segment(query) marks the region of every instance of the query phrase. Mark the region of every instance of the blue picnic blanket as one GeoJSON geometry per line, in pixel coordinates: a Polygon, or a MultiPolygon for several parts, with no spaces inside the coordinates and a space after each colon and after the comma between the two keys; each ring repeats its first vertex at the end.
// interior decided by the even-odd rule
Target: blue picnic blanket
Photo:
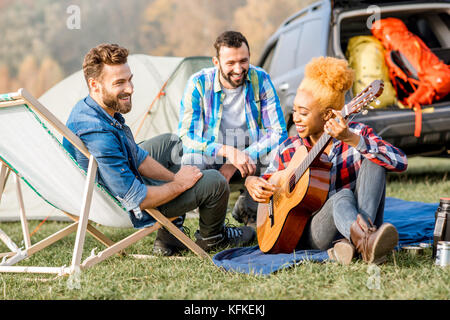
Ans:
{"type": "MultiPolygon", "coordinates": [[[[288,268],[306,259],[321,262],[329,258],[326,251],[314,250],[300,250],[287,254],[266,254],[261,251],[257,245],[252,247],[245,247],[228,249],[218,253],[213,256],[213,262],[219,267],[221,267],[228,271],[266,275],[277,271],[284,268],[288,268]]],[[[399,243],[397,249],[403,246],[421,243],[431,243],[433,236],[435,220],[434,216],[439,203],[428,203],[408,201],[395,198],[387,197],[385,202],[384,221],[392,224],[396,227],[399,234],[399,243]]]]}

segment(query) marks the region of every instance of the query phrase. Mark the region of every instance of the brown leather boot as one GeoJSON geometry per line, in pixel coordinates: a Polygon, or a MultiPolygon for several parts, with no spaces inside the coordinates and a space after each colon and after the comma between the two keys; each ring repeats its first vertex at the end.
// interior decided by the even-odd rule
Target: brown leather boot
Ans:
{"type": "Polygon", "coordinates": [[[395,227],[389,223],[383,223],[378,230],[369,219],[370,226],[369,227],[360,214],[358,214],[356,221],[351,225],[350,232],[351,241],[355,245],[357,252],[361,254],[364,261],[368,263],[380,264],[386,260],[386,255],[394,249],[398,242],[398,233],[395,227]]]}
{"type": "Polygon", "coordinates": [[[352,245],[350,241],[345,238],[339,240],[334,244],[333,248],[328,249],[327,253],[328,252],[330,259],[338,262],[342,264],[346,265],[350,264],[352,260],[355,255],[356,250],[354,246],[352,245]]]}

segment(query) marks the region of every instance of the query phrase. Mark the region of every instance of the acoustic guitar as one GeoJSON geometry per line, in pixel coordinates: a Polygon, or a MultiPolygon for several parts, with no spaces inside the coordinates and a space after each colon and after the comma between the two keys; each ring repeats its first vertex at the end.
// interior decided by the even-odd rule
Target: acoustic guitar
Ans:
{"type": "MultiPolygon", "coordinates": [[[[260,250],[266,253],[290,253],[294,251],[299,241],[305,227],[312,214],[321,208],[327,199],[329,187],[331,165],[324,151],[332,138],[324,132],[318,142],[311,148],[300,146],[296,151],[287,168],[274,173],[267,181],[279,186],[268,203],[259,203],[257,213],[257,237],[260,250]]],[[[379,96],[383,90],[383,81],[375,80],[341,109],[341,114],[345,120],[352,114],[356,114],[379,96]]]]}

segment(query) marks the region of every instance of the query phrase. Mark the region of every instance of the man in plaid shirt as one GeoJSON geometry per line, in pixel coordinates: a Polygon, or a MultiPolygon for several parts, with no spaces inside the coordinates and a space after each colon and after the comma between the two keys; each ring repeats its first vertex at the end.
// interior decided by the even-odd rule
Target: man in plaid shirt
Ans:
{"type": "MultiPolygon", "coordinates": [[[[247,40],[240,32],[226,31],[215,40],[216,56],[212,58],[215,67],[204,69],[191,76],[187,84],[181,103],[178,133],[183,143],[183,151],[182,164],[194,165],[202,169],[217,169],[229,182],[231,178],[242,178],[262,172],[267,166],[269,153],[287,138],[286,126],[279,100],[269,75],[262,69],[249,64],[250,54],[247,40]]],[[[237,220],[254,226],[256,215],[256,204],[246,192],[237,202],[233,214],[237,220]],[[253,206],[253,221],[248,221],[248,214],[253,206]],[[248,210],[238,210],[243,204],[248,210]]]]}
{"type": "Polygon", "coordinates": [[[371,263],[380,263],[385,261],[386,256],[397,244],[398,234],[394,226],[388,223],[383,223],[383,216],[385,196],[385,171],[403,172],[407,167],[407,159],[404,153],[375,134],[371,128],[361,123],[351,122],[347,124],[338,110],[343,108],[345,92],[351,87],[353,80],[353,73],[345,60],[321,57],[312,60],[305,69],[305,77],[299,87],[294,103],[293,119],[298,133],[295,137],[290,137],[277,148],[275,157],[262,177],[250,177],[246,179],[246,186],[255,201],[267,203],[277,187],[276,181],[267,182],[273,173],[286,168],[298,147],[303,146],[312,147],[320,138],[324,132],[333,138],[324,150],[332,164],[328,197],[321,209],[315,212],[306,226],[298,245],[299,248],[306,248],[324,250],[331,248],[328,252],[331,258],[345,264],[350,263],[356,251],[361,254],[364,261],[371,263]]]}

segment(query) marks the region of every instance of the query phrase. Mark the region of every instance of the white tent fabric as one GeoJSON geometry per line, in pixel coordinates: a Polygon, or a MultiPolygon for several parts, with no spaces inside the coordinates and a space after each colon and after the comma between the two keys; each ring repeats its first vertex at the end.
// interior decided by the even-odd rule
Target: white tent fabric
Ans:
{"type": "MultiPolygon", "coordinates": [[[[137,142],[143,141],[157,135],[168,132],[177,133],[179,104],[187,81],[190,75],[203,68],[212,66],[211,57],[160,57],[137,54],[128,56],[128,63],[133,74],[134,93],[132,97],[132,110],[124,116],[133,133],[137,142]],[[163,95],[157,98],[160,91],[165,84],[163,95]],[[148,115],[148,109],[154,103],[148,115]],[[139,134],[136,133],[140,127],[139,134]]],[[[88,91],[82,69],[58,83],[39,98],[40,102],[62,122],[65,123],[73,107],[77,102],[88,94],[88,91]]],[[[26,213],[28,218],[41,220],[49,216],[49,219],[66,220],[66,216],[44,201],[33,191],[27,186],[22,187],[26,213]]],[[[19,220],[19,206],[16,195],[14,180],[11,176],[7,182],[0,203],[0,221],[14,221],[19,220]]],[[[61,141],[61,136],[54,132],[55,137],[61,141]]]]}

